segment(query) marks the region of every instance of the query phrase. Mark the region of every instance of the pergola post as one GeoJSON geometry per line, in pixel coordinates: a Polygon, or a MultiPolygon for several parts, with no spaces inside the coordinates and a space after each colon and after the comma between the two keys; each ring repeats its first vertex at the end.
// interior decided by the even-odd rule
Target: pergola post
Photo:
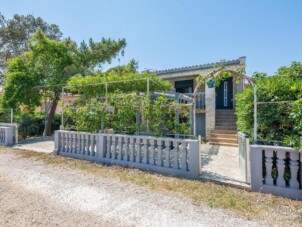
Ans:
{"type": "Polygon", "coordinates": [[[61,119],[61,123],[60,130],[63,130],[64,128],[64,122],[63,124],[64,118],[64,86],[62,86],[62,106],[61,119]]]}
{"type": "Polygon", "coordinates": [[[257,85],[253,84],[254,96],[254,143],[257,144],[257,126],[258,128],[257,123],[257,93],[256,86],[257,85]]]}

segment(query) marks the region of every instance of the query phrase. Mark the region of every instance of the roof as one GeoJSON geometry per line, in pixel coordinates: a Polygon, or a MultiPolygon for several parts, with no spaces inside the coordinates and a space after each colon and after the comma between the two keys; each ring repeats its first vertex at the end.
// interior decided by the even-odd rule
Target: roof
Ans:
{"type": "Polygon", "coordinates": [[[222,65],[225,66],[234,65],[245,64],[245,58],[247,57],[240,57],[237,59],[217,62],[205,64],[196,65],[183,67],[174,68],[162,70],[157,70],[152,72],[158,75],[173,73],[177,72],[181,72],[197,70],[204,69],[213,68],[220,65],[221,67],[222,65]]]}

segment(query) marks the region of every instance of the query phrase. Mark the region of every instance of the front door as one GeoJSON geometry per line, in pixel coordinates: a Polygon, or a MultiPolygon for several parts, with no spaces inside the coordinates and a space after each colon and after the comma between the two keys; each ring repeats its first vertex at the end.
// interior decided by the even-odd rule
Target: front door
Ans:
{"type": "Polygon", "coordinates": [[[222,81],[221,81],[218,87],[216,87],[216,109],[233,109],[233,79],[234,78],[230,77],[226,79],[222,81]]]}

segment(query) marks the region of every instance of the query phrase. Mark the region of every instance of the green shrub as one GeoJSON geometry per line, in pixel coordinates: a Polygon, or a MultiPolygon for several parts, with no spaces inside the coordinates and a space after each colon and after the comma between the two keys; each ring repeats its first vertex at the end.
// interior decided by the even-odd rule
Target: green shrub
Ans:
{"type": "MultiPolygon", "coordinates": [[[[301,97],[302,93],[302,81],[283,76],[274,76],[257,80],[257,97],[259,102],[292,101],[289,103],[281,103],[261,104],[257,106],[258,139],[266,142],[267,143],[271,141],[281,141],[282,145],[295,147],[299,147],[299,138],[302,134],[302,101],[301,97]]],[[[248,135],[253,141],[254,113],[254,95],[252,86],[248,86],[244,91],[236,95],[236,112],[238,120],[237,122],[238,130],[248,135]]]]}
{"type": "Polygon", "coordinates": [[[21,137],[23,139],[27,138],[29,135],[33,135],[37,133],[39,129],[39,127],[38,123],[37,123],[35,118],[33,118],[33,116],[27,114],[23,114],[19,120],[18,123],[18,130],[21,137]]]}

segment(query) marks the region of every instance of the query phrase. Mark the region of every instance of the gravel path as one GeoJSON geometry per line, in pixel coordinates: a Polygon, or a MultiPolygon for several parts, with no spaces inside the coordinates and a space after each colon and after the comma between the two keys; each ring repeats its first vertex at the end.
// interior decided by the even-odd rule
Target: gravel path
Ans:
{"type": "Polygon", "coordinates": [[[185,199],[175,197],[164,193],[156,192],[129,184],[125,184],[115,180],[106,179],[74,170],[47,165],[40,161],[29,158],[23,158],[12,151],[5,151],[0,154],[0,226],[22,226],[35,225],[52,226],[56,225],[63,226],[91,226],[95,225],[102,226],[114,225],[127,226],[237,226],[259,226],[259,223],[242,219],[218,209],[212,209],[205,206],[195,206],[185,199]]]}

